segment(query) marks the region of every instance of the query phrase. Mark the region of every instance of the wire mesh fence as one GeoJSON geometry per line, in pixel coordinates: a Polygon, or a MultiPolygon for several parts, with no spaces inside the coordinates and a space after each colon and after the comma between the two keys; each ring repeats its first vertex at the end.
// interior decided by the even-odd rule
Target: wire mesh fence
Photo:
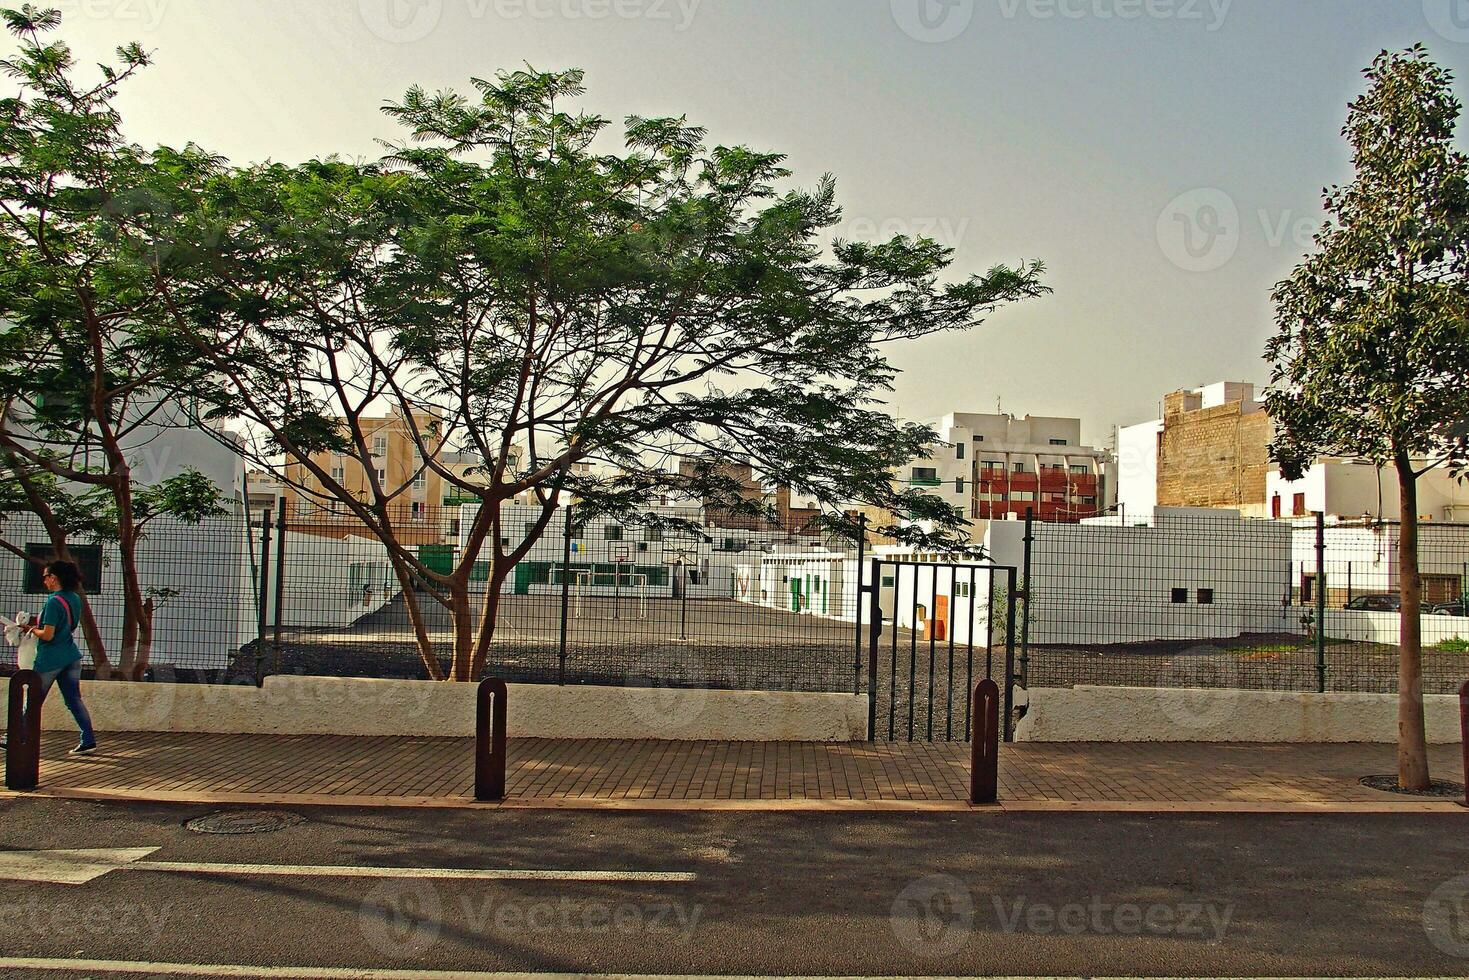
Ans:
{"type": "MultiPolygon", "coordinates": [[[[150,657],[154,679],[215,682],[255,680],[272,673],[395,678],[426,678],[425,646],[445,674],[493,615],[482,672],[521,682],[710,687],[866,693],[870,657],[862,578],[872,559],[946,561],[847,540],[824,532],[810,511],[786,507],[776,519],[668,504],[632,517],[576,517],[561,509],[542,527],[537,506],[509,503],[480,556],[464,561],[474,503],[395,514],[400,539],[423,568],[463,578],[465,606],[457,613],[430,581],[400,581],[384,547],[356,517],[311,506],[260,509],[189,525],[159,520],[144,539],[138,574],[153,609],[150,657]],[[508,570],[493,600],[488,591],[495,560],[508,570]]],[[[990,561],[1020,569],[1015,668],[1024,687],[1102,685],[1395,692],[1398,660],[1398,524],[1384,522],[1244,519],[1230,511],[1160,511],[1148,518],[1102,518],[1078,524],[991,522],[983,534],[990,561]]],[[[1421,528],[1425,692],[1453,693],[1469,674],[1469,525],[1431,523],[1421,528]]],[[[115,665],[123,631],[121,571],[114,546],[75,544],[100,642],[115,665]]],[[[932,612],[901,623],[886,612],[881,670],[893,672],[892,635],[906,653],[899,667],[927,683],[926,649],[936,644],[932,612]]],[[[0,583],[0,612],[37,611],[43,598],[33,563],[14,557],[0,583]]],[[[40,558],[52,551],[42,528],[13,517],[6,534],[40,558]]],[[[966,693],[936,681],[934,703],[945,719],[966,693]]],[[[947,650],[936,647],[936,677],[948,678],[947,650]]],[[[0,645],[0,671],[13,669],[15,650],[0,645]]],[[[938,593],[915,597],[928,611],[939,608],[938,593]]],[[[986,657],[1004,656],[1003,644],[985,642],[986,657]]]]}
{"type": "MultiPolygon", "coordinates": [[[[1248,519],[1230,511],[1160,511],[1147,518],[1110,518],[1082,524],[1032,524],[1021,670],[1029,686],[1105,685],[1395,693],[1399,663],[1398,543],[1401,527],[1394,522],[1248,519]]],[[[1469,572],[1469,525],[1424,523],[1420,535],[1425,693],[1453,693],[1469,675],[1469,621],[1463,603],[1469,572]]],[[[1024,525],[1002,529],[1000,547],[1024,553],[1024,525]]]]}

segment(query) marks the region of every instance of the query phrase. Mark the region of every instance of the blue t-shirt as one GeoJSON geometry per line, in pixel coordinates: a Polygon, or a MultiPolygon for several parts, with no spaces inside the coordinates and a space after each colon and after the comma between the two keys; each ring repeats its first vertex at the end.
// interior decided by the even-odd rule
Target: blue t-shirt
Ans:
{"type": "Polygon", "coordinates": [[[62,669],[81,659],[82,655],[74,639],[75,626],[79,623],[82,609],[82,600],[78,594],[68,591],[62,591],[50,594],[40,616],[40,626],[51,625],[55,628],[52,641],[39,641],[35,667],[35,671],[43,673],[62,669]]]}

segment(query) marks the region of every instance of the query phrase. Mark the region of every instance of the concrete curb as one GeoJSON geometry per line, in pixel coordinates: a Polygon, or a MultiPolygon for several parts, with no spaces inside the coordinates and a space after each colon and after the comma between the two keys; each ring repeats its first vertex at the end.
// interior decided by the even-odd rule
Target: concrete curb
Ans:
{"type": "Polygon", "coordinates": [[[848,799],[731,800],[727,799],[685,800],[510,798],[500,803],[482,803],[459,797],[396,797],[308,794],[270,794],[186,792],[150,792],[119,788],[43,789],[30,792],[0,791],[0,801],[31,798],[186,805],[293,806],[406,809],[502,810],[513,809],[627,812],[764,812],[839,813],[956,812],[989,813],[1247,814],[1378,814],[1469,813],[1461,802],[1448,801],[1209,801],[1150,802],[1140,801],[1017,801],[974,807],[963,801],[854,800],[848,799]]]}

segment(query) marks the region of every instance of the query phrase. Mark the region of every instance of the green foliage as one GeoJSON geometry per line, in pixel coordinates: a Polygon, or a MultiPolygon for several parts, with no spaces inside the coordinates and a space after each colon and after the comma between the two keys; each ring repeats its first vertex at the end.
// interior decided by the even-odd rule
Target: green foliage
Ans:
{"type": "Polygon", "coordinates": [[[1382,463],[1399,457],[1430,458],[1463,467],[1469,414],[1469,284],[1466,275],[1469,247],[1469,163],[1452,142],[1462,106],[1451,90],[1452,76],[1417,47],[1402,53],[1382,53],[1366,73],[1370,90],[1352,104],[1344,134],[1352,146],[1355,178],[1348,186],[1328,189],[1324,204],[1330,220],[1316,238],[1316,249],[1274,293],[1279,331],[1266,350],[1275,370],[1266,404],[1278,431],[1271,452],[1288,478],[1297,478],[1318,455],[1358,456],[1382,463]]]}
{"type": "MultiPolygon", "coordinates": [[[[882,352],[887,343],[972,327],[1004,303],[1045,294],[1039,262],[945,283],[952,252],[928,239],[897,238],[883,243],[827,242],[841,215],[829,176],[810,190],[780,190],[791,175],[782,156],[739,146],[707,145],[705,132],[682,118],[627,118],[620,152],[612,152],[609,121],[571,108],[583,89],[582,73],[524,70],[475,81],[476,96],[413,89],[386,111],[409,130],[380,165],[318,160],[298,167],[262,166],[219,177],[205,195],[210,224],[222,229],[206,270],[215,302],[196,319],[200,349],[225,376],[229,408],[265,432],[254,452],[261,463],[279,449],[312,470],[308,456],[344,418],[346,450],[362,457],[352,420],[374,406],[424,413],[440,427],[419,439],[430,468],[440,445],[477,455],[489,480],[439,470],[454,492],[495,502],[530,491],[548,503],[571,494],[595,511],[622,510],[664,493],[737,510],[750,503],[721,474],[726,464],[749,464],[766,479],[832,504],[863,500],[932,521],[940,535],[954,536],[960,521],[940,500],[891,485],[890,472],[919,455],[935,436],[925,427],[898,424],[880,409],[895,373],[882,352]],[[513,473],[507,451],[511,440],[527,444],[534,464],[513,473]],[[589,476],[584,463],[623,477],[589,476]]],[[[400,500],[404,486],[376,486],[371,506],[400,500]]]]}
{"type": "Polygon", "coordinates": [[[1469,641],[1457,636],[1444,640],[1433,646],[1436,651],[1444,653],[1464,653],[1469,652],[1469,641]]]}

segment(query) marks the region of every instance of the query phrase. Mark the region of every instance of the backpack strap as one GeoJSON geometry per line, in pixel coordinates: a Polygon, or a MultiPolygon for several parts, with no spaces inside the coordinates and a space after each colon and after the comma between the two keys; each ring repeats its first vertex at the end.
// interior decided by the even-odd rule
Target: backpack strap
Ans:
{"type": "Polygon", "coordinates": [[[55,597],[60,601],[67,613],[70,631],[75,629],[75,616],[69,604],[61,593],[57,592],[55,597]]]}

